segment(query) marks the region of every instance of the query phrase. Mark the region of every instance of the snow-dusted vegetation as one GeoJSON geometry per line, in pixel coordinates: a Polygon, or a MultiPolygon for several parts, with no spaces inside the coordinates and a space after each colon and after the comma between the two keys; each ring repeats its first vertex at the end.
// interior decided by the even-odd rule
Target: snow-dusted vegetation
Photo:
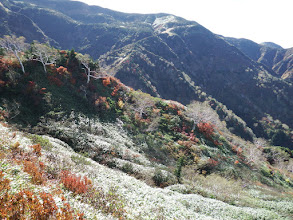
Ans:
{"type": "MultiPolygon", "coordinates": [[[[275,197],[273,195],[266,197],[257,187],[247,190],[250,194],[251,207],[244,207],[232,205],[215,199],[207,198],[195,193],[184,193],[186,187],[180,184],[165,188],[152,187],[143,182],[116,169],[112,169],[106,166],[100,164],[75,152],[65,143],[57,139],[44,136],[37,136],[38,142],[43,142],[46,146],[41,148],[38,155],[31,146],[34,146],[36,138],[18,131],[14,131],[3,124],[0,127],[1,134],[0,143],[2,155],[1,164],[1,171],[3,175],[1,182],[1,186],[3,183],[3,179],[10,179],[10,189],[8,190],[10,194],[18,193],[23,190],[30,190],[36,194],[43,192],[50,194],[59,209],[64,205],[64,199],[69,205],[74,213],[83,213],[83,217],[89,219],[109,219],[113,218],[130,219],[286,219],[281,213],[292,213],[293,207],[292,200],[287,199],[274,201],[275,197]],[[62,175],[63,171],[67,171],[78,177],[87,177],[88,189],[84,184],[85,190],[81,193],[77,193],[63,182],[62,175]],[[24,161],[29,161],[36,157],[37,162],[44,163],[44,168],[41,174],[43,179],[42,183],[34,182],[35,173],[25,172],[25,168],[24,161]],[[89,194],[93,188],[100,197],[92,201],[89,194]]],[[[108,131],[113,130],[113,126],[109,126],[105,125],[103,130],[108,131]]],[[[248,195],[239,195],[239,200],[248,197],[248,195]]],[[[201,184],[202,188],[208,190],[208,185],[201,184]]],[[[111,145],[112,138],[104,141],[111,145]]],[[[215,182],[212,184],[216,187],[220,183],[215,182]]],[[[52,216],[57,216],[57,212],[52,212],[52,216]]],[[[29,219],[30,212],[24,216],[29,219]]],[[[103,146],[108,147],[105,143],[103,146]]],[[[124,141],[123,137],[120,141],[124,141]]]]}

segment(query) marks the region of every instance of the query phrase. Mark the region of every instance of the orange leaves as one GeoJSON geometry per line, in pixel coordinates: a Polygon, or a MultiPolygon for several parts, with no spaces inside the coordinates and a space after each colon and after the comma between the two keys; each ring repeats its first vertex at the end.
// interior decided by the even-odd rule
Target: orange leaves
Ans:
{"type": "Polygon", "coordinates": [[[47,77],[50,82],[58,86],[59,87],[63,86],[65,81],[64,82],[64,78],[67,79],[69,78],[69,80],[72,84],[75,84],[76,82],[74,80],[71,82],[72,76],[72,75],[68,70],[68,69],[62,66],[59,67],[54,70],[56,71],[51,72],[47,77]]]}
{"type": "Polygon", "coordinates": [[[95,100],[95,106],[102,110],[106,110],[110,109],[110,106],[108,102],[107,103],[107,98],[105,97],[99,96],[98,99],[95,100]]]}
{"type": "Polygon", "coordinates": [[[110,85],[111,81],[110,82],[110,77],[107,77],[103,79],[102,82],[105,87],[109,85],[110,85]]]}
{"type": "Polygon", "coordinates": [[[63,171],[61,174],[61,181],[65,187],[66,188],[76,194],[82,194],[86,193],[91,186],[91,180],[90,180],[85,176],[82,178],[68,171],[63,171]]]}
{"type": "Polygon", "coordinates": [[[26,172],[32,176],[32,182],[35,184],[40,185],[44,183],[45,181],[45,179],[43,175],[43,170],[42,168],[44,167],[42,163],[41,162],[37,163],[37,161],[32,161],[24,160],[23,163],[24,168],[24,172],[26,172]]]}
{"type": "Polygon", "coordinates": [[[41,217],[45,217],[43,218],[47,219],[55,213],[58,209],[53,198],[51,194],[43,192],[40,193],[40,198],[41,198],[43,202],[42,206],[43,206],[40,212],[36,213],[38,217],[37,219],[41,219],[41,217]]]}
{"type": "Polygon", "coordinates": [[[96,99],[95,104],[96,106],[102,103],[105,103],[107,99],[106,97],[99,96],[97,100],[96,99]]]}
{"type": "Polygon", "coordinates": [[[18,67],[19,64],[18,64],[11,59],[1,58],[0,61],[0,72],[4,71],[3,72],[10,70],[9,69],[9,67],[18,67]]]}
{"type": "Polygon", "coordinates": [[[204,123],[202,122],[198,124],[197,125],[199,132],[200,132],[208,139],[212,140],[212,136],[214,135],[214,125],[212,125],[212,124],[208,122],[209,123],[204,123]]]}
{"type": "Polygon", "coordinates": [[[36,144],[36,145],[29,146],[33,149],[33,151],[37,156],[41,156],[41,145],[40,144],[36,144]]]}
{"type": "Polygon", "coordinates": [[[69,74],[68,70],[66,70],[68,69],[62,66],[61,66],[57,68],[56,67],[56,71],[61,75],[64,75],[69,74]]]}
{"type": "Polygon", "coordinates": [[[105,77],[104,79],[103,77],[102,83],[105,87],[109,86],[110,84],[113,89],[112,93],[111,94],[112,96],[116,96],[118,91],[119,91],[120,87],[121,89],[122,84],[117,78],[113,77],[105,77]]]}
{"type": "Polygon", "coordinates": [[[4,175],[2,171],[0,171],[0,191],[1,193],[6,191],[10,189],[10,185],[8,184],[10,184],[10,180],[8,179],[4,179],[4,175]]]}
{"type": "Polygon", "coordinates": [[[0,212],[0,219],[32,219],[36,220],[59,219],[83,219],[83,214],[79,213],[76,217],[73,211],[68,203],[63,202],[63,206],[59,210],[52,195],[48,193],[42,192],[36,194],[29,190],[23,190],[18,193],[14,194],[10,194],[7,192],[1,195],[0,212]]]}
{"type": "Polygon", "coordinates": [[[60,54],[64,55],[68,53],[67,52],[66,50],[60,50],[60,54]]]}
{"type": "Polygon", "coordinates": [[[45,94],[46,92],[46,88],[41,88],[39,91],[40,94],[45,94]]]}
{"type": "Polygon", "coordinates": [[[120,88],[120,85],[119,84],[115,86],[113,92],[112,90],[111,96],[116,96],[117,93],[120,88]]]}
{"type": "Polygon", "coordinates": [[[8,206],[8,202],[10,198],[8,191],[10,188],[10,180],[4,178],[4,175],[2,171],[0,171],[0,206],[0,219],[4,219],[8,217],[8,212],[10,207],[8,206]]]}
{"type": "MultiPolygon", "coordinates": [[[[24,185],[21,186],[19,190],[15,192],[15,189],[11,190],[11,185],[17,183],[14,178],[11,180],[5,178],[4,172],[0,171],[0,219],[31,219],[36,220],[59,219],[69,220],[72,219],[84,219],[82,213],[77,213],[70,207],[63,195],[62,204],[58,207],[53,197],[56,193],[52,190],[53,196],[51,193],[39,191],[40,192],[34,192],[30,189],[23,189],[24,185]]],[[[32,178],[32,182],[37,185],[45,183],[47,180],[45,177],[45,164],[39,160],[38,156],[41,156],[41,146],[38,144],[31,146],[30,145],[31,151],[26,151],[20,147],[20,142],[16,142],[10,145],[9,151],[4,151],[4,155],[10,163],[22,164],[24,172],[27,172],[32,178]]],[[[91,185],[91,181],[86,178],[81,178],[81,180],[86,186],[91,185]]],[[[58,195],[59,197],[62,192],[59,186],[60,192],[58,195]]],[[[47,189],[51,189],[49,183],[47,189]]],[[[36,189],[40,189],[38,186],[36,189]]],[[[77,189],[81,189],[78,186],[77,189]]]]}
{"type": "Polygon", "coordinates": [[[6,82],[0,79],[0,87],[4,87],[6,83],[6,82]]]}
{"type": "Polygon", "coordinates": [[[243,152],[243,149],[242,148],[235,145],[232,146],[232,151],[238,155],[239,156],[241,156],[243,152]]]}

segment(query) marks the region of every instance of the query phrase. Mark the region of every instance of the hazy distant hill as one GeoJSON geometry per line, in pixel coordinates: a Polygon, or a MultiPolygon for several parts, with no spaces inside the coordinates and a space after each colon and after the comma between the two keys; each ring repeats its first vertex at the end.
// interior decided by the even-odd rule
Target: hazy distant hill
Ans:
{"type": "Polygon", "coordinates": [[[227,41],[238,48],[240,50],[246,55],[255,61],[265,65],[270,69],[274,71],[277,76],[292,82],[293,66],[293,48],[284,49],[280,46],[276,44],[271,42],[267,42],[260,44],[258,44],[250,40],[245,39],[223,38],[227,41]]]}
{"type": "Polygon", "coordinates": [[[193,100],[203,100],[210,96],[221,102],[245,120],[257,135],[272,139],[273,143],[285,146],[292,146],[292,141],[289,137],[293,125],[292,100],[293,88],[291,82],[282,80],[292,78],[292,66],[291,51],[262,46],[246,40],[227,39],[216,35],[197,23],[171,15],[163,14],[155,14],[145,15],[121,13],[95,6],[89,6],[80,2],[62,1],[40,1],[26,0],[24,1],[6,1],[2,3],[6,8],[2,7],[2,34],[14,33],[18,35],[23,35],[29,40],[50,41],[52,45],[69,49],[74,48],[78,51],[89,54],[95,58],[99,58],[102,71],[115,75],[125,84],[163,98],[176,100],[186,104],[193,100]],[[15,16],[26,18],[28,25],[24,25],[16,20],[15,16]],[[289,130],[284,129],[284,124],[289,125],[289,130]]]}

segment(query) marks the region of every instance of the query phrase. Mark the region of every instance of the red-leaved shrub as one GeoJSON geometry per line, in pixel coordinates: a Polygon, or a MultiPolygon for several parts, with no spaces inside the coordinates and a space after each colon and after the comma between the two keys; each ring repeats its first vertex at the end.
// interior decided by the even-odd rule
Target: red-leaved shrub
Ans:
{"type": "Polygon", "coordinates": [[[74,174],[69,171],[62,171],[60,176],[61,178],[61,182],[63,183],[64,187],[76,194],[82,194],[86,193],[91,186],[91,180],[89,179],[85,176],[83,178],[74,174]]]}

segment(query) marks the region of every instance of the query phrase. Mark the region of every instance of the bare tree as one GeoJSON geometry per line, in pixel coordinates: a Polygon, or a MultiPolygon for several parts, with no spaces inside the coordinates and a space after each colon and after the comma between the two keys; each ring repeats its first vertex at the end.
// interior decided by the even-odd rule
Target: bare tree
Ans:
{"type": "Polygon", "coordinates": [[[24,52],[28,45],[29,44],[25,43],[25,38],[23,37],[22,36],[17,38],[15,35],[10,36],[6,35],[2,38],[0,38],[0,46],[6,50],[12,52],[18,60],[21,66],[23,74],[25,71],[20,55],[21,52],[24,52]]]}
{"type": "Polygon", "coordinates": [[[263,151],[262,147],[260,147],[253,145],[249,145],[245,150],[245,157],[246,161],[252,165],[252,164],[259,165],[265,161],[266,161],[265,157],[263,155],[263,151]]]}
{"type": "Polygon", "coordinates": [[[218,115],[207,103],[203,103],[195,101],[188,105],[187,107],[186,116],[188,116],[194,123],[194,125],[193,129],[195,129],[195,126],[199,123],[205,123],[209,122],[219,127],[221,124],[221,122],[218,115]]]}
{"type": "Polygon", "coordinates": [[[87,76],[87,85],[90,81],[90,79],[91,77],[96,79],[101,78],[102,78],[102,76],[98,77],[95,75],[97,74],[96,70],[98,66],[97,63],[93,62],[93,61],[90,56],[91,55],[85,54],[86,55],[79,54],[78,53],[76,57],[85,68],[85,69],[87,76]]]}
{"type": "Polygon", "coordinates": [[[152,97],[148,94],[141,92],[135,92],[134,91],[133,96],[135,103],[132,108],[133,108],[134,111],[138,113],[140,118],[142,118],[142,115],[145,113],[147,113],[147,109],[153,106],[154,106],[155,102],[154,103],[153,97],[152,97]]]}
{"type": "Polygon", "coordinates": [[[47,45],[38,43],[39,42],[34,42],[34,43],[32,46],[32,60],[35,60],[41,62],[43,66],[45,73],[47,73],[46,67],[47,65],[56,64],[56,60],[58,59],[59,55],[58,51],[55,49],[47,45]]]}
{"type": "Polygon", "coordinates": [[[293,159],[289,159],[287,166],[287,170],[292,173],[293,173],[293,159]]]}
{"type": "Polygon", "coordinates": [[[12,102],[8,102],[8,101],[4,99],[3,102],[3,106],[7,112],[8,113],[8,117],[10,120],[14,118],[20,114],[21,113],[20,110],[20,103],[14,100],[12,102]]]}
{"type": "Polygon", "coordinates": [[[257,148],[263,148],[268,146],[268,143],[265,139],[261,138],[257,138],[254,140],[254,144],[255,144],[257,148]]]}

